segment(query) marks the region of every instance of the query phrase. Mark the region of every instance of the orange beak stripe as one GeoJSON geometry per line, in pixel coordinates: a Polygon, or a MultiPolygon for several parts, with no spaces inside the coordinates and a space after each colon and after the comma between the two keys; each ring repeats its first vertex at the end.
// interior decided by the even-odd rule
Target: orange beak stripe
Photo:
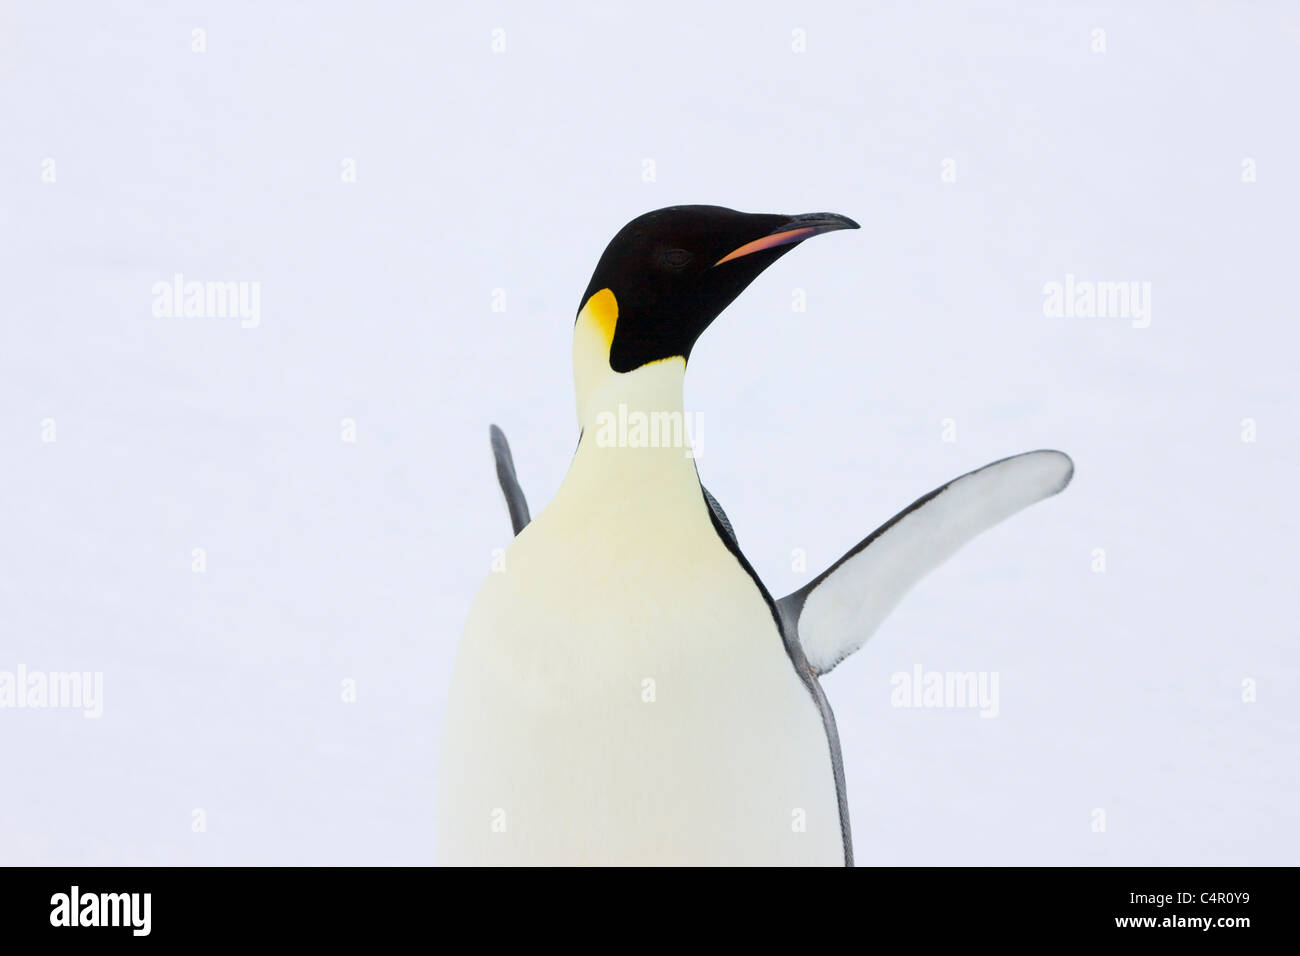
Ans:
{"type": "Polygon", "coordinates": [[[718,261],[715,266],[753,253],[799,241],[821,231],[816,227],[811,226],[797,228],[769,235],[749,242],[736,249],[718,261]]]}

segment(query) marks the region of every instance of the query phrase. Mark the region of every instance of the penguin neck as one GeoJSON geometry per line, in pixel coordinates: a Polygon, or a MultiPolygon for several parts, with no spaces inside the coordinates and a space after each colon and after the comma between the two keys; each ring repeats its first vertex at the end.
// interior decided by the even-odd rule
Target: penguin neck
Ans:
{"type": "Polygon", "coordinates": [[[680,509],[685,501],[703,502],[692,449],[690,422],[682,407],[686,360],[679,356],[656,361],[624,374],[610,369],[608,336],[582,313],[575,329],[574,350],[575,387],[581,439],[568,473],[556,497],[589,510],[595,501],[610,502],[616,510],[632,510],[642,514],[680,509]]]}

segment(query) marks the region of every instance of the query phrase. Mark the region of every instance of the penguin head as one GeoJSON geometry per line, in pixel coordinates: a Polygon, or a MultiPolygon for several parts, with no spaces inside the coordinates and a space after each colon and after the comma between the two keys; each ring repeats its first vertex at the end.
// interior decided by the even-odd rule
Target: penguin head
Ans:
{"type": "Polygon", "coordinates": [[[655,362],[680,357],[683,365],[700,334],[760,273],[803,240],[824,232],[860,228],[855,221],[830,212],[799,215],[749,214],[718,206],[684,205],[655,210],[630,221],[609,243],[579,304],[576,324],[590,323],[597,344],[607,346],[608,369],[624,374],[655,362]]]}

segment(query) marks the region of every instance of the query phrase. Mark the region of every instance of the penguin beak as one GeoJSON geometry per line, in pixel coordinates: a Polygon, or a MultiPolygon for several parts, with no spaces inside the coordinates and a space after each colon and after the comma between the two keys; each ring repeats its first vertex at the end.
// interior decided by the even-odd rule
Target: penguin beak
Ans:
{"type": "Polygon", "coordinates": [[[860,229],[859,224],[845,216],[831,213],[813,213],[791,217],[764,236],[743,244],[717,261],[714,266],[757,252],[799,242],[818,234],[844,229],[860,229]]]}

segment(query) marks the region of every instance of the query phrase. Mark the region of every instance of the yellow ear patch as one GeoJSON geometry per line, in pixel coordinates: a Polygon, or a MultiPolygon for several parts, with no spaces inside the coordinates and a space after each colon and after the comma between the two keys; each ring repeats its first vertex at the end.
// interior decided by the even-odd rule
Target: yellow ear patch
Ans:
{"type": "Polygon", "coordinates": [[[618,306],[616,298],[612,291],[607,288],[594,293],[588,300],[585,307],[592,321],[593,325],[600,333],[607,348],[612,344],[618,315],[618,306]]]}

